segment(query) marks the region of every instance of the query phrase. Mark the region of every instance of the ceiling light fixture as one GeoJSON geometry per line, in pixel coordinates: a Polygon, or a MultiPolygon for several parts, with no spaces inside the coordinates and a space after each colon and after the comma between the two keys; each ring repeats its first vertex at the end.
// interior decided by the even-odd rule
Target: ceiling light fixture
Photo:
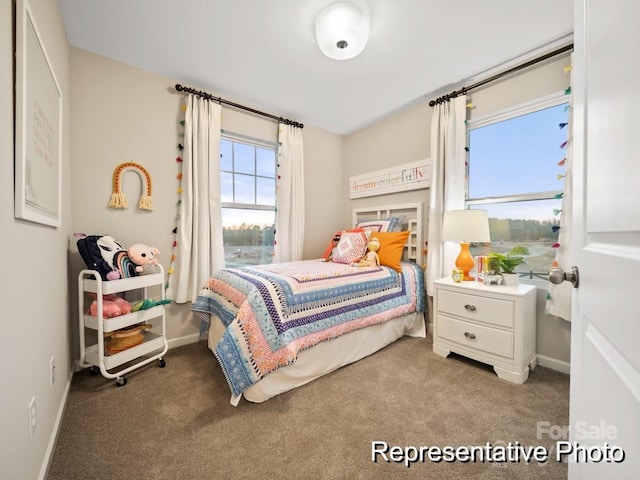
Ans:
{"type": "Polygon", "coordinates": [[[352,3],[340,2],[328,6],[318,15],[315,26],[317,41],[322,52],[331,59],[342,60],[353,58],[362,52],[367,42],[370,28],[370,21],[368,12],[363,8],[352,3]]]}

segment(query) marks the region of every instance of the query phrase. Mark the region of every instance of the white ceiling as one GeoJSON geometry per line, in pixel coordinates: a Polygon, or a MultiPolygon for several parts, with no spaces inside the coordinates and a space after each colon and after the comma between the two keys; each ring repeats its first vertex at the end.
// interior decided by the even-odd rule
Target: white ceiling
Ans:
{"type": "Polygon", "coordinates": [[[360,55],[350,60],[332,61],[320,52],[314,36],[315,17],[331,0],[59,0],[69,44],[171,78],[177,82],[256,109],[342,134],[354,132],[408,106],[460,87],[474,76],[533,51],[568,40],[573,30],[573,0],[353,0],[365,3],[371,15],[371,30],[368,44],[360,55]]]}

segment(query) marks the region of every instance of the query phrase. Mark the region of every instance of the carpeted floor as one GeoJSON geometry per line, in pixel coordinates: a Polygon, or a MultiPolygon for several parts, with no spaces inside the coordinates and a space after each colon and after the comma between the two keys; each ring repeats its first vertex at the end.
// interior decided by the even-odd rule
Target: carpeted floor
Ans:
{"type": "Polygon", "coordinates": [[[48,474],[48,480],[125,479],[368,479],[565,479],[567,466],[552,459],[546,463],[434,462],[427,459],[407,467],[401,462],[372,461],[372,442],[385,442],[390,446],[454,446],[483,446],[490,442],[495,449],[517,442],[526,447],[542,445],[552,452],[556,441],[539,432],[538,422],[563,426],[568,424],[569,376],[539,366],[524,385],[515,385],[497,378],[490,367],[453,355],[445,359],[431,353],[431,339],[404,338],[373,355],[299,388],[258,405],[242,400],[237,408],[229,405],[229,389],[215,359],[204,342],[171,349],[166,356],[166,368],[158,368],[155,363],[128,374],[128,385],[116,389],[114,381],[82,371],[74,375],[64,418],[48,474]]]}

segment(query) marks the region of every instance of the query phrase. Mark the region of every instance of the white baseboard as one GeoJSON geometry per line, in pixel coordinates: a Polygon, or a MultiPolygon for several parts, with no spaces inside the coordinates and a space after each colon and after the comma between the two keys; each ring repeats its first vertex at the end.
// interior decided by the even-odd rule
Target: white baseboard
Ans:
{"type": "Polygon", "coordinates": [[[66,408],[70,390],[72,378],[72,374],[68,374],[67,380],[63,394],[62,400],[59,407],[47,447],[38,478],[38,480],[43,480],[47,478],[50,465],[57,441],[59,432],[66,408]]]}
{"type": "Polygon", "coordinates": [[[198,342],[200,338],[199,332],[181,337],[169,339],[167,341],[169,349],[198,342]]]}
{"type": "Polygon", "coordinates": [[[549,357],[542,355],[537,354],[538,365],[547,368],[567,374],[570,374],[570,363],[549,357]]]}

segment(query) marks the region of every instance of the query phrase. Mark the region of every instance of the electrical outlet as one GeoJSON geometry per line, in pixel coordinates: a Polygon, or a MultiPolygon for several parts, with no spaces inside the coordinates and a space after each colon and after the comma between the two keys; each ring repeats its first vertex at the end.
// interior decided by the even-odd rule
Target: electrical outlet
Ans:
{"type": "Polygon", "coordinates": [[[28,405],[28,410],[29,432],[29,440],[31,440],[35,432],[37,424],[36,405],[36,397],[34,396],[31,400],[28,405]]]}
{"type": "Polygon", "coordinates": [[[50,369],[50,386],[53,387],[55,383],[55,358],[56,357],[52,356],[49,363],[50,369]]]}

